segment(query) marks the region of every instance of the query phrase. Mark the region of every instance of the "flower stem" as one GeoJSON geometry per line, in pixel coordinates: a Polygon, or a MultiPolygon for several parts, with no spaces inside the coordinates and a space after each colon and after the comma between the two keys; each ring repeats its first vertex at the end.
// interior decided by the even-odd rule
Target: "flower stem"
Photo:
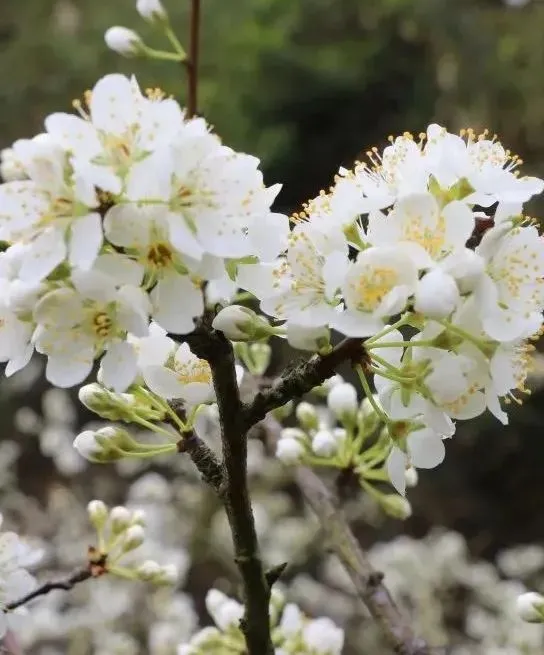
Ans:
{"type": "Polygon", "coordinates": [[[377,415],[386,423],[390,423],[390,419],[376,401],[370,388],[369,384],[362,366],[358,365],[355,368],[361,382],[364,392],[377,415]]]}

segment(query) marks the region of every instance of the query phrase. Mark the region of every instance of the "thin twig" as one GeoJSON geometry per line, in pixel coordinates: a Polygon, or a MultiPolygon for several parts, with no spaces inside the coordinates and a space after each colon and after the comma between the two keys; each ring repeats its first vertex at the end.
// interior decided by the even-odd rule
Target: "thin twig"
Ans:
{"type": "MultiPolygon", "coordinates": [[[[350,577],[356,592],[380,627],[386,639],[397,655],[444,655],[444,649],[432,648],[423,640],[416,636],[412,629],[409,619],[400,611],[383,582],[384,574],[374,569],[350,528],[347,520],[336,498],[321,479],[309,468],[301,466],[296,469],[295,479],[308,504],[319,519],[329,546],[340,560],[350,577]]],[[[269,447],[274,449],[279,437],[281,426],[272,416],[268,416],[263,423],[269,447]]]]}
{"type": "Polygon", "coordinates": [[[12,611],[24,605],[38,597],[45,595],[54,590],[63,590],[67,591],[72,589],[77,584],[83,582],[93,577],[92,567],[88,564],[86,567],[77,569],[65,578],[55,581],[49,581],[42,584],[31,592],[22,597],[17,600],[7,604],[3,609],[7,612],[12,611]]]}
{"type": "Polygon", "coordinates": [[[187,101],[187,117],[191,118],[197,114],[198,100],[198,83],[199,61],[200,31],[200,0],[191,0],[189,48],[188,57],[182,62],[186,69],[188,86],[187,101]]]}
{"type": "Polygon", "coordinates": [[[243,423],[246,430],[264,418],[268,412],[281,406],[290,400],[298,398],[320,384],[333,375],[336,367],[347,360],[357,363],[364,362],[366,355],[362,339],[347,338],[342,341],[327,355],[316,355],[299,365],[283,374],[271,387],[256,394],[251,403],[243,408],[243,423]]]}
{"type": "MultiPolygon", "coordinates": [[[[245,613],[241,625],[246,640],[248,655],[273,655],[274,650],[271,639],[269,613],[270,588],[260,556],[254,518],[250,500],[247,476],[247,434],[242,419],[242,408],[236,376],[233,347],[223,335],[208,328],[207,338],[203,338],[202,329],[206,329],[205,321],[192,348],[198,356],[207,359],[211,368],[219,412],[223,454],[222,473],[223,477],[218,493],[224,504],[232,534],[235,554],[235,560],[242,578],[245,613]]],[[[193,456],[189,448],[188,453],[193,456]]]]}

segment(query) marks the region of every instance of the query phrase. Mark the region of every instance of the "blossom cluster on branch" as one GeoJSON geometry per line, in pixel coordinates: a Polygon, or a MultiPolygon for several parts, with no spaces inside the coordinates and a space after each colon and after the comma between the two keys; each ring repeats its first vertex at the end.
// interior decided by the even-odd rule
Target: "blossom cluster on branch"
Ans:
{"type": "MultiPolygon", "coordinates": [[[[78,389],[81,403],[109,424],[85,428],[74,440],[75,451],[94,463],[158,458],[187,452],[226,509],[244,589],[245,606],[212,589],[206,605],[218,628],[207,628],[178,650],[181,655],[220,652],[332,655],[342,652],[344,633],[327,619],[309,620],[277,594],[261,560],[247,477],[247,431],[272,408],[287,418],[297,398],[309,391],[326,397],[328,412],[304,400],[295,407],[296,426],[281,428],[272,442],[282,463],[329,467],[351,476],[388,514],[405,519],[411,511],[405,488],[417,484],[417,468],[434,468],[445,458],[445,440],[454,436],[457,420],[473,419],[487,410],[506,425],[508,403],[522,401],[535,338],[541,334],[544,303],[544,243],[534,220],[524,214],[524,204],[544,190],[543,180],[520,175],[521,160],[503,147],[496,137],[466,129],[457,135],[434,123],[416,138],[405,132],[381,151],[374,147],[350,170],[341,167],[332,185],[289,218],[272,208],[281,185],[265,187],[257,158],[228,148],[195,111],[196,59],[189,61],[159,0],[138,0],[139,14],[167,34],[174,52],[151,50],[136,33],[117,26],[107,31],[106,43],[121,54],[168,59],[187,64],[190,83],[187,111],[157,88],[142,92],[135,78],[107,74],[74,105],[75,113],[54,113],[45,119],[43,134],[20,140],[2,154],[0,197],[0,356],[8,377],[27,366],[36,352],[46,357],[46,379],[61,389],[83,384],[96,369],[96,379],[78,389]],[[271,358],[270,339],[286,339],[292,347],[312,353],[311,359],[267,385],[265,377],[271,358]],[[332,374],[337,364],[348,361],[358,376],[364,400],[355,386],[332,374]],[[222,460],[209,445],[209,405],[218,410],[210,421],[220,434],[222,460]],[[254,392],[245,404],[240,384],[246,375],[254,392]],[[346,338],[333,349],[333,330],[346,338]],[[126,423],[146,432],[143,436],[127,429],[126,423]],[[382,491],[389,481],[399,494],[382,491]]],[[[140,511],[93,501],[88,509],[98,540],[89,552],[86,572],[60,585],[108,574],[166,585],[176,582],[175,566],[130,557],[145,539],[140,511]]],[[[381,579],[358,550],[354,566],[360,593],[397,651],[427,653],[389,598],[383,611],[381,579]]],[[[15,611],[24,601],[27,581],[16,536],[4,539],[2,589],[12,597],[15,586],[24,598],[3,608],[15,611]]],[[[541,601],[531,595],[526,615],[542,617],[541,601]]],[[[193,6],[193,51],[199,12],[199,2],[193,6]]]]}

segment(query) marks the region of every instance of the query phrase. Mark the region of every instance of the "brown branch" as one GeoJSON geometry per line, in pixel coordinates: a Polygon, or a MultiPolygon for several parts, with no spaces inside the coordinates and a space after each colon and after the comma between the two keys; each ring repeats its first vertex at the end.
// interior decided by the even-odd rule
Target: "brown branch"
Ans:
{"type": "Polygon", "coordinates": [[[203,480],[213,488],[218,494],[222,494],[224,476],[222,467],[215,454],[202,439],[201,439],[192,431],[176,444],[180,453],[188,453],[201,475],[203,480]]]}
{"type": "Polygon", "coordinates": [[[32,591],[19,599],[8,604],[3,608],[5,612],[12,611],[24,605],[38,597],[45,595],[54,590],[71,590],[77,584],[87,580],[93,577],[92,567],[88,564],[85,568],[77,569],[65,578],[55,581],[49,581],[42,584],[32,591]]]}
{"type": "Polygon", "coordinates": [[[363,339],[347,338],[342,341],[327,355],[316,355],[299,365],[285,372],[271,387],[256,394],[251,403],[243,408],[243,424],[246,430],[264,418],[268,412],[281,406],[290,400],[298,398],[323,382],[334,374],[336,367],[345,361],[360,362],[364,361],[366,355],[363,344],[363,339]]]}
{"type": "Polygon", "coordinates": [[[333,495],[318,476],[310,468],[298,467],[296,473],[296,481],[307,502],[319,519],[330,545],[348,573],[358,595],[363,601],[397,655],[440,655],[444,650],[431,648],[424,640],[416,636],[408,618],[400,611],[383,582],[384,576],[382,572],[374,570],[368,559],[351,530],[344,514],[333,495]]]}
{"type": "Polygon", "coordinates": [[[219,412],[223,453],[222,478],[218,493],[224,503],[233,539],[236,563],[242,578],[245,613],[241,625],[246,640],[248,655],[273,655],[274,650],[270,636],[269,613],[270,588],[260,556],[254,518],[249,495],[247,475],[247,431],[242,420],[242,408],[236,376],[234,354],[231,343],[221,334],[211,330],[204,319],[197,338],[193,340],[192,349],[200,357],[207,359],[211,368],[219,412]],[[202,333],[207,327],[207,339],[202,333]]]}
{"type": "Polygon", "coordinates": [[[189,51],[188,56],[183,62],[186,69],[188,89],[187,98],[187,117],[191,118],[197,114],[198,100],[198,78],[199,56],[200,34],[200,0],[191,0],[189,51]]]}
{"type": "MultiPolygon", "coordinates": [[[[380,627],[382,632],[397,655],[445,655],[445,650],[438,648],[432,648],[423,640],[416,636],[407,617],[400,611],[383,582],[384,574],[374,569],[350,528],[347,520],[336,498],[321,479],[309,468],[301,466],[296,469],[295,479],[306,501],[318,518],[330,547],[340,560],[351,579],[356,592],[380,627]]],[[[262,423],[267,433],[267,444],[274,449],[279,437],[281,426],[271,415],[262,423]]]]}

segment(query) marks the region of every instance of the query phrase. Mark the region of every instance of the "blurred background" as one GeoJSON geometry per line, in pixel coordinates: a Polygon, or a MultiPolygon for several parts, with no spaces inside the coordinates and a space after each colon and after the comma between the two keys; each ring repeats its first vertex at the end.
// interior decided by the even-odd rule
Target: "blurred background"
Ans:
{"type": "MultiPolygon", "coordinates": [[[[424,131],[429,122],[439,122],[452,131],[468,126],[498,134],[504,145],[523,157],[525,173],[544,177],[544,2],[537,0],[204,0],[199,110],[229,145],[261,157],[267,183],[283,182],[278,208],[288,213],[329,185],[339,165],[349,165],[371,146],[384,146],[389,134],[424,131]]],[[[421,474],[418,486],[410,494],[414,515],[405,523],[372,519],[354,510],[354,524],[365,547],[402,533],[420,539],[438,528],[462,534],[468,548],[467,561],[481,560],[477,574],[465,563],[468,579],[450,581],[451,613],[440,618],[443,631],[469,647],[460,653],[542,653],[542,635],[530,646],[482,646],[481,633],[491,629],[481,616],[468,618],[466,596],[476,575],[492,575],[481,561],[493,562],[502,551],[530,543],[537,553],[544,540],[544,369],[537,355],[532,396],[513,411],[507,428],[486,417],[459,429],[441,468],[421,474]]],[[[192,553],[183,587],[196,601],[196,610],[206,621],[201,600],[206,588],[223,575],[228,592],[229,571],[211,528],[214,512],[195,493],[188,470],[122,470],[123,481],[103,468],[84,464],[70,449],[71,438],[89,418],[72,401],[73,395],[48,391],[37,365],[0,389],[0,510],[23,532],[49,540],[57,549],[50,566],[76,562],[84,529],[70,514],[96,494],[113,503],[124,502],[143,475],[160,475],[164,481],[183,479],[162,489],[193,517],[200,529],[193,537],[188,519],[185,537],[198,546],[208,543],[197,559],[192,553]],[[67,544],[72,555],[58,554],[67,544]]],[[[131,0],[0,0],[0,148],[41,131],[44,117],[52,111],[70,111],[72,102],[106,72],[136,73],[142,87],[158,86],[183,100],[185,89],[184,71],[174,64],[123,59],[105,48],[102,33],[115,23],[136,29],[152,47],[165,45],[140,19],[131,0]]],[[[144,648],[140,651],[101,649],[88,624],[75,622],[44,639],[39,632],[25,639],[29,654],[132,653],[175,654],[175,649],[156,650],[141,629],[122,627],[144,648]]],[[[304,552],[294,572],[321,580],[314,554],[291,524],[282,537],[291,560],[290,544],[304,552]]],[[[188,0],[164,0],[183,43],[187,28],[188,0]]],[[[303,510],[286,494],[274,511],[289,518],[300,514],[300,526],[306,525],[303,510]]],[[[356,627],[350,653],[383,653],[387,650],[362,650],[356,627]]],[[[301,602],[318,596],[307,579],[301,602]]],[[[289,487],[281,473],[275,471],[273,489],[289,487]]],[[[544,200],[531,207],[535,216],[544,215],[544,200]]],[[[348,618],[357,627],[360,622],[360,608],[348,618]]],[[[330,608],[310,604],[309,611],[331,612],[330,608]]],[[[165,627],[155,644],[167,643],[165,627]]],[[[541,568],[528,572],[542,582],[541,568]]],[[[49,619],[63,608],[60,598],[49,619]]],[[[446,546],[429,537],[435,550],[446,546]]],[[[515,562],[529,559],[521,550],[515,562]]],[[[501,581],[505,571],[494,570],[501,581]]]]}

